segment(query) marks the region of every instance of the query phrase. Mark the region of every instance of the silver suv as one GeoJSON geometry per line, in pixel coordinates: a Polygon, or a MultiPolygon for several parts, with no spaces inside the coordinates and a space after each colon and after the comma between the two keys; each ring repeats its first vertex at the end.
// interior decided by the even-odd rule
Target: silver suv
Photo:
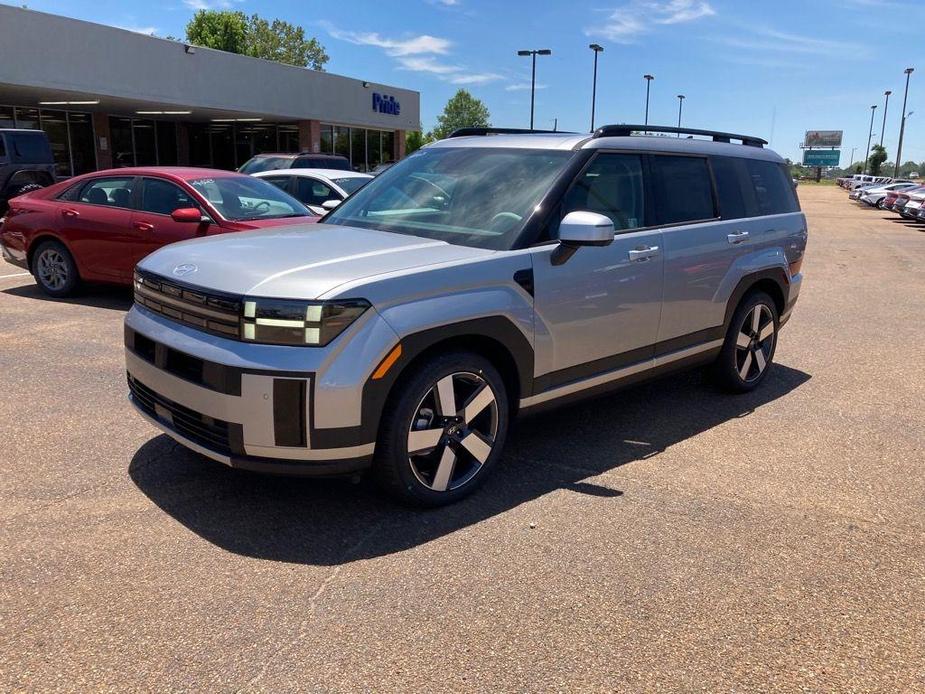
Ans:
{"type": "Polygon", "coordinates": [[[733,391],[751,391],[768,376],[779,328],[788,320],[799,292],[807,226],[784,162],[758,138],[724,133],[645,127],[663,136],[640,135],[643,125],[603,126],[591,135],[468,128],[418,151],[376,178],[315,225],[214,236],[167,246],[142,260],[135,275],[135,304],[124,322],[130,399],[143,416],[187,447],[235,468],[298,474],[354,474],[370,467],[387,490],[418,504],[437,505],[457,500],[477,487],[499,460],[513,415],[599,393],[681,368],[708,366],[720,384],[733,391]]]}

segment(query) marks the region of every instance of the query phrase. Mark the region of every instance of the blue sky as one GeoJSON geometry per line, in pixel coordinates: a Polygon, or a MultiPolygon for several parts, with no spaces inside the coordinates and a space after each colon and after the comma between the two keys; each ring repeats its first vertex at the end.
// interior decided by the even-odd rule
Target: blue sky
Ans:
{"type": "Polygon", "coordinates": [[[342,2],[307,0],[150,0],[144,3],[121,0],[31,0],[28,7],[160,35],[182,35],[187,21],[198,7],[231,8],[300,24],[322,41],[331,57],[328,71],[419,90],[424,128],[430,129],[447,99],[462,86],[487,103],[495,125],[526,126],[529,120],[530,59],[515,56],[517,49],[550,48],[554,55],[537,59],[536,127],[551,127],[557,117],[560,129],[586,131],[590,124],[592,54],[587,45],[594,41],[606,47],[599,59],[597,122],[643,122],[646,72],[653,74],[650,123],[676,124],[679,92],[684,94],[685,125],[762,135],[784,156],[799,158],[798,146],[806,129],[844,129],[843,166],[849,162],[852,147],[857,147],[856,160],[864,157],[872,104],[878,104],[873,132],[880,133],[884,90],[892,89],[884,144],[893,159],[898,137],[905,67],[916,66],[911,83],[904,159],[925,160],[925,0],[510,0],[491,2],[479,0],[349,0],[342,2]]]}

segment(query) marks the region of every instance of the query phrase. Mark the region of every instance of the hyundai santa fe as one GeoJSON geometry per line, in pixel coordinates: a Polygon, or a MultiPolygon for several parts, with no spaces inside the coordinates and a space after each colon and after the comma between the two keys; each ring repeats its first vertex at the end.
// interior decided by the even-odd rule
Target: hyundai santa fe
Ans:
{"type": "MultiPolygon", "coordinates": [[[[192,450],[236,468],[278,473],[353,474],[370,468],[385,488],[405,500],[425,506],[449,503],[473,491],[499,461],[512,417],[684,368],[707,365],[718,382],[733,392],[750,391],[768,377],[781,326],[788,321],[799,293],[808,230],[784,161],[756,137],[685,129],[688,139],[639,135],[644,126],[605,126],[589,135],[466,128],[415,153],[380,175],[311,227],[248,232],[172,244],[141,260],[134,276],[135,303],[125,322],[129,398],[142,416],[192,450]]],[[[647,127],[648,131],[683,134],[676,129],[647,127]]]]}

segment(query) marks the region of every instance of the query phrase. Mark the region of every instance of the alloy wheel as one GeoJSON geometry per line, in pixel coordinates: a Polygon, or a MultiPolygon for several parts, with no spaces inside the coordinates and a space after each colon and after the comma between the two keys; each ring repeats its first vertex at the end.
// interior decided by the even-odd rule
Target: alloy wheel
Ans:
{"type": "Polygon", "coordinates": [[[441,378],[430,388],[419,403],[412,418],[407,439],[408,460],[415,477],[426,487],[437,492],[444,492],[459,488],[471,481],[479,473],[491,454],[498,433],[499,413],[497,398],[490,385],[480,374],[469,372],[457,372],[441,378]]]}
{"type": "Polygon", "coordinates": [[[67,284],[69,277],[69,273],[68,262],[62,254],[57,250],[53,248],[47,248],[39,255],[36,266],[38,276],[43,285],[52,290],[57,291],[63,289],[67,284]]]}
{"type": "Polygon", "coordinates": [[[773,350],[775,337],[775,327],[773,315],[771,310],[766,304],[756,304],[746,316],[736,339],[736,369],[741,379],[747,383],[757,380],[766,369],[773,350]]]}

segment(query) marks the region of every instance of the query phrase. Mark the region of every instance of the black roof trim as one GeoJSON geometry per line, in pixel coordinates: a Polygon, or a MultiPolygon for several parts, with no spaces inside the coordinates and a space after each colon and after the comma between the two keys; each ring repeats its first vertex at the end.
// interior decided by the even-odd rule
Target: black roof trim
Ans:
{"type": "Polygon", "coordinates": [[[711,137],[714,142],[721,142],[728,143],[734,140],[740,141],[745,146],[762,147],[768,144],[766,140],[753,136],[721,132],[709,130],[678,127],[631,124],[613,124],[599,127],[593,134],[591,138],[610,137],[630,137],[634,132],[651,133],[661,133],[711,137]]]}
{"type": "Polygon", "coordinates": [[[567,131],[526,129],[518,128],[486,127],[463,127],[455,130],[447,137],[452,138],[470,136],[482,136],[498,134],[576,134],[567,131]]]}

